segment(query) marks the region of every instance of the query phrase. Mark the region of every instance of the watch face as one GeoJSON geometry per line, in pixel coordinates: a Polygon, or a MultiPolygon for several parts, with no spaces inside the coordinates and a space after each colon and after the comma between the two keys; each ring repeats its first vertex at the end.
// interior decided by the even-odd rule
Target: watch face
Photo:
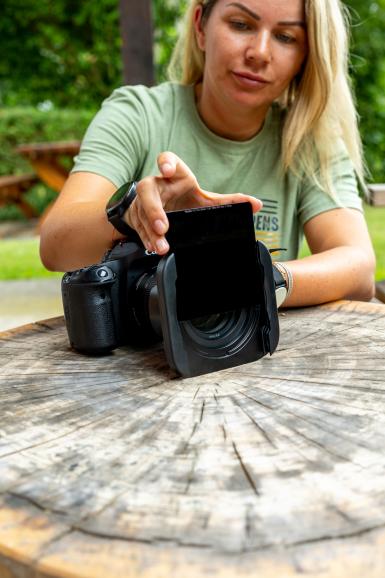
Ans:
{"type": "Polygon", "coordinates": [[[129,193],[131,188],[133,184],[133,182],[128,182],[123,185],[119,188],[116,191],[111,197],[108,202],[106,208],[108,210],[114,207],[125,197],[127,193],[129,193]]]}

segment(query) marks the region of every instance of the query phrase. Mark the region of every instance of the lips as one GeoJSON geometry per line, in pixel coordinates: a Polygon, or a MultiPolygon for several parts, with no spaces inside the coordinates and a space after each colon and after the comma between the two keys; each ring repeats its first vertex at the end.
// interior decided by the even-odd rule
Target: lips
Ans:
{"type": "Polygon", "coordinates": [[[252,86],[260,86],[269,84],[269,81],[263,77],[259,75],[255,75],[251,73],[247,72],[233,72],[233,74],[237,80],[238,80],[244,84],[246,84],[252,86]]]}

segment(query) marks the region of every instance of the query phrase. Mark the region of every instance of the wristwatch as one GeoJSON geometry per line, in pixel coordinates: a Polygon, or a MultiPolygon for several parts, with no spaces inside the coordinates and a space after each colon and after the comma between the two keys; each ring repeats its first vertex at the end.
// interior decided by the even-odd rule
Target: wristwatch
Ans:
{"type": "Polygon", "coordinates": [[[277,307],[278,309],[283,303],[288,295],[288,281],[286,276],[285,278],[285,272],[287,276],[287,269],[281,263],[273,262],[273,273],[275,284],[275,293],[276,297],[277,307]]]}
{"type": "Polygon", "coordinates": [[[136,181],[130,181],[119,188],[112,196],[108,202],[106,208],[107,219],[120,233],[127,237],[137,236],[136,232],[129,226],[123,218],[124,215],[136,197],[136,181]]]}

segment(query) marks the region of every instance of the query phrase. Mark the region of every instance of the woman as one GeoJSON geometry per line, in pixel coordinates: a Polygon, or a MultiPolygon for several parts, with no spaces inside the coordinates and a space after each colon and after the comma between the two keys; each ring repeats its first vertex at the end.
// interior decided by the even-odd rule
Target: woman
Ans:
{"type": "Polygon", "coordinates": [[[145,246],[163,255],[169,250],[165,236],[168,226],[165,211],[188,207],[249,201],[255,213],[256,236],[272,248],[283,247],[277,266],[292,289],[285,302],[285,306],[311,305],[342,298],[370,300],[374,292],[373,276],[375,261],[357,190],[357,180],[362,180],[361,150],[354,109],[346,72],[347,53],[345,25],[338,0],[242,0],[235,2],[228,0],[191,0],[185,35],[177,47],[172,64],[179,72],[182,84],[166,83],[155,88],[127,87],[118,90],[107,100],[89,128],[73,171],[43,226],[41,234],[41,258],[49,269],[67,270],[97,262],[114,240],[124,237],[106,220],[105,205],[117,187],[130,180],[137,179],[137,195],[123,219],[138,232],[145,246]],[[304,232],[313,255],[300,260],[296,256],[304,232]]]}

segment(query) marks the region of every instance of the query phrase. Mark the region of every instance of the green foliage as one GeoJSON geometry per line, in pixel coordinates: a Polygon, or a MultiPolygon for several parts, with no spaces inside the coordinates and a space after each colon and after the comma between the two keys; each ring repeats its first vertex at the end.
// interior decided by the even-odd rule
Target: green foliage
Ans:
{"type": "MultiPolygon", "coordinates": [[[[0,107],[21,106],[79,108],[97,108],[102,100],[117,86],[122,83],[122,66],[118,0],[100,0],[96,2],[78,2],[74,0],[41,0],[37,3],[33,0],[2,0],[0,24],[0,51],[3,57],[0,61],[0,107]]],[[[385,25],[385,0],[344,0],[351,14],[352,24],[352,46],[351,69],[357,100],[366,157],[373,181],[385,182],[385,54],[383,48],[385,25]]],[[[177,36],[180,19],[186,8],[187,0],[152,0],[154,27],[154,50],[157,82],[164,80],[170,55],[177,36]]]]}
{"type": "Polygon", "coordinates": [[[4,105],[26,105],[42,103],[49,101],[58,106],[79,105],[83,107],[94,105],[110,92],[113,86],[120,83],[121,70],[119,20],[116,0],[103,0],[99,2],[77,2],[77,0],[41,0],[37,3],[33,0],[24,0],[21,6],[19,0],[2,0],[2,15],[0,21],[0,51],[8,57],[1,60],[0,68],[0,102],[4,105]]]}
{"type": "Polygon", "coordinates": [[[385,22],[385,0],[368,1],[360,0],[348,0],[351,14],[352,26],[351,61],[351,70],[358,106],[358,111],[361,119],[360,128],[368,167],[374,182],[385,182],[385,61],[384,44],[385,22]]]}
{"type": "MultiPolygon", "coordinates": [[[[58,107],[96,107],[117,86],[122,85],[122,67],[119,4],[119,0],[100,0],[96,2],[78,2],[74,0],[39,0],[24,0],[21,7],[19,0],[2,0],[0,24],[0,53],[8,55],[0,61],[0,106],[47,105],[51,103],[58,107]]],[[[175,25],[186,5],[186,0],[153,0],[154,34],[157,81],[164,80],[166,68],[176,36],[175,25]]]]}
{"type": "MultiPolygon", "coordinates": [[[[377,282],[385,279],[385,246],[384,225],[385,219],[385,207],[376,207],[365,205],[364,210],[366,220],[374,248],[377,262],[375,278],[377,282]]],[[[311,254],[305,239],[300,252],[300,259],[311,254]]]]}
{"type": "Polygon", "coordinates": [[[384,233],[385,211],[385,207],[381,207],[365,206],[365,214],[370,234],[373,244],[377,261],[376,276],[376,280],[385,280],[385,238],[384,233]]]}
{"type": "Polygon", "coordinates": [[[23,143],[46,141],[71,140],[80,139],[94,114],[94,110],[83,110],[55,109],[44,112],[31,107],[27,108],[0,108],[0,174],[27,172],[31,170],[30,165],[18,155],[15,156],[14,147],[23,143]]]}
{"type": "MultiPolygon", "coordinates": [[[[15,152],[15,146],[24,143],[44,141],[73,140],[81,139],[94,113],[92,110],[54,110],[43,112],[31,107],[27,108],[10,108],[0,109],[0,175],[30,173],[32,169],[28,162],[15,152]]],[[[56,193],[39,183],[27,195],[29,202],[41,213],[45,207],[54,197],[56,193]]],[[[16,207],[7,207],[0,210],[0,220],[20,218],[21,214],[16,207]]]]}

